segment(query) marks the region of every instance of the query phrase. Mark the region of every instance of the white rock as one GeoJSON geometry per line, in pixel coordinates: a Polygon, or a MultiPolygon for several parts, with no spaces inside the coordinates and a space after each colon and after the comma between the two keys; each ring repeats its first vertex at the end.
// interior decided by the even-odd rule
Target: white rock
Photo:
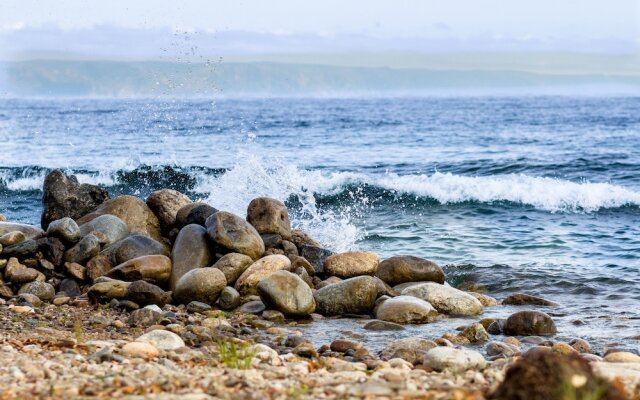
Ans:
{"type": "Polygon", "coordinates": [[[155,311],[159,313],[162,313],[162,309],[157,305],[155,304],[151,304],[153,305],[148,305],[143,308],[148,309],[155,311]]]}
{"type": "Polygon", "coordinates": [[[439,312],[447,314],[460,315],[474,315],[481,314],[484,310],[482,304],[474,297],[467,293],[451,287],[432,282],[426,282],[421,284],[408,287],[402,290],[401,294],[419,298],[431,304],[439,312]]]}
{"type": "Polygon", "coordinates": [[[487,364],[483,356],[478,352],[467,349],[459,349],[451,347],[437,347],[427,351],[424,357],[424,365],[438,371],[442,371],[446,370],[455,373],[473,369],[484,369],[487,364]]]}
{"type": "Polygon", "coordinates": [[[153,345],[158,349],[163,350],[175,350],[185,346],[184,341],[176,334],[172,332],[165,330],[154,330],[137,338],[136,341],[137,342],[149,343],[153,345]]]}

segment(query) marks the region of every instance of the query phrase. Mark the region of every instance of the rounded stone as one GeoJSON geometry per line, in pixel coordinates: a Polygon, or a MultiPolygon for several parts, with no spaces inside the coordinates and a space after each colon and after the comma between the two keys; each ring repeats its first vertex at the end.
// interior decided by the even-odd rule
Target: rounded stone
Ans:
{"type": "Polygon", "coordinates": [[[285,316],[301,316],[311,314],[315,309],[315,301],[310,287],[298,276],[288,271],[277,271],[260,281],[257,286],[257,291],[265,305],[282,312],[285,316]]]}
{"type": "Polygon", "coordinates": [[[172,266],[171,261],[168,257],[161,255],[151,255],[135,258],[119,265],[112,269],[107,275],[109,278],[119,279],[128,281],[141,280],[160,285],[167,283],[170,277],[172,266]]]}
{"type": "MultiPolygon", "coordinates": [[[[131,283],[107,278],[106,280],[96,283],[90,287],[87,294],[90,300],[94,302],[102,302],[106,300],[117,299],[123,299],[126,295],[128,287],[131,283]]],[[[101,277],[100,279],[105,279],[105,277],[101,277]]]]}
{"type": "Polygon", "coordinates": [[[551,336],[556,334],[557,330],[554,322],[548,314],[537,311],[520,311],[508,317],[503,328],[504,335],[521,336],[535,335],[542,336],[551,336]]]}
{"type": "Polygon", "coordinates": [[[287,240],[292,238],[290,222],[287,208],[284,203],[276,199],[265,197],[260,197],[252,200],[249,205],[247,211],[247,221],[256,228],[260,234],[277,234],[287,240]]]}
{"type": "Polygon", "coordinates": [[[117,242],[125,238],[129,233],[129,229],[126,223],[116,216],[108,214],[97,217],[79,226],[82,237],[94,231],[102,233],[107,239],[107,245],[117,242]]]}
{"type": "Polygon", "coordinates": [[[207,232],[210,238],[218,245],[231,251],[247,255],[255,260],[259,259],[265,251],[264,244],[259,234],[253,226],[240,217],[231,213],[223,211],[218,211],[209,217],[206,221],[207,232]]]}
{"type": "Polygon", "coordinates": [[[389,360],[395,358],[401,358],[413,364],[421,363],[423,357],[426,352],[438,346],[435,342],[421,338],[413,337],[397,340],[387,344],[380,353],[380,358],[383,360],[389,360]]]}
{"type": "Polygon", "coordinates": [[[189,224],[182,228],[176,237],[171,254],[173,264],[173,268],[171,272],[170,284],[171,290],[175,289],[177,283],[183,275],[194,269],[202,268],[210,266],[212,256],[208,246],[206,229],[200,225],[194,224],[189,224]]]}
{"type": "Polygon", "coordinates": [[[376,307],[375,316],[379,320],[401,324],[420,324],[430,322],[436,318],[438,314],[434,307],[426,301],[413,297],[403,295],[385,300],[380,305],[376,307]]]}
{"type": "Polygon", "coordinates": [[[442,268],[432,261],[413,256],[395,256],[381,262],[378,267],[376,275],[385,282],[392,286],[408,282],[430,281],[443,284],[445,276],[442,268]]]}
{"type": "Polygon", "coordinates": [[[376,331],[392,331],[405,330],[406,328],[399,324],[386,321],[372,320],[364,325],[363,328],[367,330],[376,331]]]}
{"type": "Polygon", "coordinates": [[[51,284],[44,282],[34,281],[29,283],[24,284],[19,290],[19,294],[27,293],[35,295],[43,301],[48,301],[52,300],[55,295],[55,288],[51,284]]]}
{"type": "MultiPolygon", "coordinates": [[[[24,232],[19,230],[13,230],[15,231],[10,231],[3,233],[0,237],[0,246],[10,246],[28,240],[24,232]]],[[[0,230],[4,224],[4,229],[10,229],[15,228],[14,224],[2,223],[0,221],[0,230]]]]}
{"type": "Polygon", "coordinates": [[[483,313],[483,306],[477,299],[467,293],[451,287],[433,282],[426,282],[416,285],[410,286],[404,289],[400,294],[416,297],[428,302],[440,313],[456,315],[475,315],[483,313]]]}
{"type": "Polygon", "coordinates": [[[226,280],[224,274],[216,268],[206,267],[191,270],[181,277],[177,283],[173,293],[173,297],[178,303],[187,304],[192,301],[197,301],[208,304],[214,304],[217,300],[221,292],[226,287],[226,280]]]}
{"type": "Polygon", "coordinates": [[[99,254],[101,248],[99,240],[96,236],[92,234],[88,234],[81,239],[76,245],[69,249],[65,253],[65,261],[83,264],[90,259],[95,256],[99,254]]]}
{"type": "Polygon", "coordinates": [[[241,301],[241,297],[237,290],[233,287],[227,286],[221,291],[218,303],[221,309],[226,310],[232,310],[238,307],[241,301]]]}
{"type": "Polygon", "coordinates": [[[121,350],[122,354],[131,357],[154,358],[159,356],[159,352],[157,348],[150,343],[138,342],[131,342],[124,345],[121,350]]]}
{"type": "Polygon", "coordinates": [[[213,266],[213,267],[221,270],[225,276],[228,285],[233,285],[237,280],[253,262],[252,258],[246,255],[238,253],[228,253],[221,257],[213,266]]]}
{"type": "Polygon", "coordinates": [[[513,346],[509,344],[501,342],[495,341],[491,341],[486,344],[485,349],[488,356],[501,356],[512,357],[518,354],[519,350],[513,346]]]}
{"type": "Polygon", "coordinates": [[[128,285],[127,290],[124,298],[141,306],[155,304],[162,307],[166,302],[167,296],[166,292],[159,287],[143,280],[137,280],[128,285]]]}
{"type": "Polygon", "coordinates": [[[640,356],[636,354],[630,352],[620,351],[615,351],[617,352],[612,352],[604,356],[604,360],[607,362],[616,363],[640,363],[640,356]]]}
{"type": "Polygon", "coordinates": [[[314,295],[316,302],[316,311],[323,315],[364,314],[369,314],[374,306],[378,292],[376,281],[373,277],[367,276],[362,276],[349,279],[330,285],[324,287],[316,291],[314,295]]]}
{"type": "Polygon", "coordinates": [[[272,255],[261,258],[248,267],[237,280],[235,284],[235,287],[241,295],[257,294],[256,287],[258,282],[277,271],[290,269],[290,261],[286,256],[280,255],[272,255]]]}
{"type": "Polygon", "coordinates": [[[11,274],[10,281],[15,284],[22,284],[30,282],[35,281],[38,276],[38,272],[37,269],[24,267],[25,268],[20,268],[11,274]]]}
{"type": "Polygon", "coordinates": [[[218,210],[208,204],[201,202],[189,204],[181,208],[177,213],[175,226],[179,229],[187,225],[192,224],[203,226],[205,227],[206,219],[213,214],[218,211],[218,210]]]}
{"type": "Polygon", "coordinates": [[[341,278],[347,278],[364,275],[374,275],[378,267],[379,257],[375,252],[354,251],[331,255],[324,260],[324,270],[326,274],[340,277],[341,278]]]}
{"type": "Polygon", "coordinates": [[[559,306],[559,304],[552,301],[547,300],[543,298],[526,294],[519,293],[508,296],[502,302],[503,305],[534,305],[554,307],[559,306]]]}
{"type": "Polygon", "coordinates": [[[47,235],[57,237],[71,243],[78,241],[81,237],[80,229],[77,223],[73,219],[68,217],[65,217],[58,220],[52,221],[49,225],[47,229],[47,235]]]}
{"type": "Polygon", "coordinates": [[[119,242],[113,245],[118,247],[117,248],[114,255],[116,264],[120,264],[135,258],[148,255],[160,255],[169,256],[170,254],[166,246],[159,242],[145,235],[139,234],[131,234],[119,242]]]}
{"type": "Polygon", "coordinates": [[[469,370],[480,370],[485,368],[487,364],[483,356],[476,351],[465,349],[461,349],[450,347],[436,347],[426,352],[423,360],[424,365],[436,371],[449,371],[453,373],[457,373],[469,370]]]}
{"type": "Polygon", "coordinates": [[[182,193],[172,189],[162,189],[153,192],[147,197],[146,202],[147,205],[158,218],[162,232],[167,232],[175,225],[176,217],[179,210],[186,205],[192,203],[189,197],[182,193]]]}
{"type": "Polygon", "coordinates": [[[157,349],[166,351],[175,350],[180,348],[185,347],[184,341],[176,334],[167,330],[157,329],[140,336],[136,340],[136,342],[148,343],[154,345],[157,349]]]}

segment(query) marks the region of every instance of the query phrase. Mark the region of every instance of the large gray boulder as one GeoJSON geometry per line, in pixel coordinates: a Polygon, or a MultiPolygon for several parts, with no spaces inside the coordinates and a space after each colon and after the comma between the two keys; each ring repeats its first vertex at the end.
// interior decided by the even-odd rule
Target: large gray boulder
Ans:
{"type": "Polygon", "coordinates": [[[321,314],[326,315],[361,314],[369,314],[373,308],[378,292],[378,288],[375,278],[368,276],[361,276],[352,278],[333,284],[324,287],[316,291],[314,295],[316,302],[316,311],[321,314]]]}
{"type": "Polygon", "coordinates": [[[163,255],[150,255],[132,259],[113,268],[107,275],[107,277],[128,281],[143,280],[158,285],[163,285],[168,282],[171,274],[172,267],[170,259],[163,255]]]}
{"type": "Polygon", "coordinates": [[[299,276],[287,271],[282,270],[276,272],[261,280],[257,286],[257,291],[261,299],[266,306],[282,312],[285,316],[305,316],[315,311],[315,300],[311,289],[299,276]]]}
{"type": "Polygon", "coordinates": [[[94,231],[102,233],[107,239],[106,246],[117,242],[125,238],[129,233],[129,229],[126,223],[119,218],[113,215],[106,214],[98,217],[79,226],[81,235],[84,236],[94,231]]]}
{"type": "Polygon", "coordinates": [[[400,294],[416,297],[428,302],[440,313],[455,315],[477,315],[482,313],[484,309],[481,303],[474,297],[465,292],[459,290],[449,286],[443,285],[433,282],[427,282],[405,288],[400,294]]]}
{"type": "Polygon", "coordinates": [[[43,212],[41,218],[41,224],[43,229],[47,229],[50,222],[56,220],[66,217],[77,219],[92,211],[110,197],[107,191],[97,186],[88,184],[80,184],[74,175],[67,176],[59,170],[53,170],[45,178],[43,189],[43,212]]]}
{"type": "Polygon", "coordinates": [[[223,211],[218,211],[209,217],[206,221],[207,232],[210,238],[219,246],[230,251],[247,255],[255,260],[259,259],[265,251],[265,247],[262,239],[254,227],[246,221],[240,217],[231,213],[223,211]]]}
{"type": "Polygon", "coordinates": [[[220,294],[227,284],[224,274],[216,268],[206,267],[191,270],[182,276],[176,284],[173,294],[174,299],[179,303],[183,304],[187,304],[193,301],[201,302],[207,304],[214,304],[218,299],[220,294]]]}
{"type": "Polygon", "coordinates": [[[171,255],[173,266],[171,273],[170,284],[170,288],[174,290],[179,279],[188,272],[194,269],[211,266],[212,256],[208,246],[207,239],[206,229],[200,225],[190,224],[181,229],[174,243],[171,255]]]}

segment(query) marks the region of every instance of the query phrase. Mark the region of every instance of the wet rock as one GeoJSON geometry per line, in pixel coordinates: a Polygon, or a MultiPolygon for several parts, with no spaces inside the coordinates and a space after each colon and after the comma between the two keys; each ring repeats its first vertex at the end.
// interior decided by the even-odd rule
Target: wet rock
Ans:
{"type": "Polygon", "coordinates": [[[497,320],[489,324],[487,328],[487,332],[493,335],[503,334],[504,324],[506,323],[506,319],[497,319],[497,320]]]}
{"type": "Polygon", "coordinates": [[[364,275],[375,275],[379,261],[379,257],[376,253],[359,251],[354,251],[352,252],[341,253],[332,255],[326,258],[324,262],[324,270],[326,274],[337,276],[343,278],[347,278],[364,275]]]}
{"type": "Polygon", "coordinates": [[[125,238],[129,233],[129,229],[126,223],[116,216],[108,214],[97,217],[79,226],[82,237],[93,232],[98,232],[102,234],[106,237],[106,245],[115,243],[125,238]]]}
{"type": "Polygon", "coordinates": [[[170,256],[170,253],[165,245],[145,235],[139,234],[131,234],[124,239],[113,245],[117,247],[114,254],[116,264],[120,264],[135,258],[148,255],[159,255],[170,256]]]}
{"type": "Polygon", "coordinates": [[[408,282],[429,281],[435,282],[443,284],[445,276],[442,268],[435,263],[431,261],[417,257],[411,256],[395,256],[381,262],[378,267],[376,275],[385,282],[392,286],[408,282]]]}
{"type": "Polygon", "coordinates": [[[154,330],[137,338],[135,342],[149,343],[153,345],[158,349],[167,351],[171,350],[175,350],[186,346],[184,342],[177,334],[166,330],[154,330]]]}
{"type": "Polygon", "coordinates": [[[93,210],[109,198],[107,191],[97,186],[88,184],[80,184],[75,176],[72,175],[68,176],[58,170],[53,170],[45,178],[43,189],[43,203],[44,209],[41,218],[41,224],[44,229],[47,229],[51,221],[58,220],[65,217],[69,217],[75,220],[83,216],[93,210]]]}
{"type": "Polygon", "coordinates": [[[63,279],[60,283],[58,290],[59,293],[63,293],[69,297],[79,297],[82,293],[78,284],[75,280],[71,279],[63,279]]]}
{"type": "Polygon", "coordinates": [[[85,215],[76,221],[82,225],[100,216],[108,214],[113,215],[121,219],[127,226],[131,233],[141,233],[161,242],[161,236],[159,223],[158,219],[145,202],[138,198],[133,196],[124,195],[111,199],[107,200],[90,213],[85,215]]]}
{"type": "Polygon", "coordinates": [[[147,197],[146,202],[147,205],[158,218],[160,225],[161,231],[167,233],[174,227],[178,211],[187,204],[191,204],[191,201],[188,196],[175,190],[169,189],[163,189],[153,192],[147,197]]]}
{"type": "Polygon", "coordinates": [[[190,224],[181,229],[174,243],[171,256],[173,263],[173,268],[171,273],[170,284],[171,289],[174,290],[179,279],[191,270],[210,266],[212,256],[208,246],[207,240],[206,229],[200,225],[190,224]]]}
{"type": "Polygon", "coordinates": [[[296,246],[299,250],[303,245],[308,245],[317,247],[321,247],[321,244],[315,240],[306,232],[300,229],[291,229],[292,236],[291,240],[296,246]]]}
{"type": "Polygon", "coordinates": [[[226,310],[232,310],[236,308],[240,305],[241,297],[239,293],[233,287],[227,286],[221,291],[219,299],[218,304],[221,309],[226,310]]]}
{"type": "Polygon", "coordinates": [[[238,253],[228,253],[221,257],[213,266],[213,267],[222,271],[225,276],[228,285],[233,285],[237,280],[253,262],[252,258],[246,255],[238,253]]]}
{"type": "Polygon", "coordinates": [[[123,299],[126,295],[128,287],[131,283],[113,279],[108,279],[104,281],[96,283],[89,288],[87,295],[94,303],[98,303],[113,299],[123,299]]]}
{"type": "Polygon", "coordinates": [[[204,313],[208,311],[212,310],[212,307],[208,304],[198,301],[192,301],[187,304],[186,308],[188,312],[193,313],[204,313]]]}
{"type": "Polygon", "coordinates": [[[209,237],[218,245],[233,252],[244,254],[255,260],[259,259],[265,250],[264,244],[259,234],[253,226],[240,217],[231,213],[222,211],[218,211],[209,217],[205,223],[209,237]]]}
{"type": "Polygon", "coordinates": [[[47,229],[47,235],[51,237],[57,237],[69,243],[74,243],[78,241],[82,237],[79,226],[73,219],[68,217],[65,217],[58,220],[52,221],[49,225],[47,229]]]}
{"type": "Polygon", "coordinates": [[[300,357],[307,358],[317,358],[318,356],[317,350],[316,350],[312,344],[307,342],[302,342],[304,343],[301,343],[293,349],[292,353],[300,357]]]}
{"type": "Polygon", "coordinates": [[[127,290],[125,295],[125,299],[132,301],[141,306],[155,304],[162,307],[166,302],[167,298],[166,292],[159,287],[143,280],[137,280],[128,285],[127,290]]]}
{"type": "Polygon", "coordinates": [[[387,344],[380,353],[380,358],[383,360],[389,360],[395,358],[401,358],[415,365],[422,362],[423,358],[427,351],[428,351],[438,346],[434,341],[413,337],[397,340],[387,344]]]}
{"type": "Polygon", "coordinates": [[[518,354],[519,350],[513,346],[509,344],[501,342],[495,341],[491,341],[486,344],[485,349],[488,356],[499,356],[512,357],[518,354]]]}
{"type": "Polygon", "coordinates": [[[475,298],[467,293],[451,287],[432,282],[428,282],[417,285],[408,287],[401,292],[401,294],[416,297],[426,301],[432,305],[437,311],[445,314],[460,315],[474,315],[481,314],[483,310],[482,304],[475,298]]]}
{"type": "MultiPolygon", "coordinates": [[[[9,246],[17,244],[26,240],[26,236],[23,232],[18,230],[13,230],[15,231],[10,231],[0,235],[0,246],[9,246]]],[[[0,223],[1,228],[4,223],[0,223]]],[[[12,226],[13,229],[13,223],[12,226]]]]}
{"type": "Polygon", "coordinates": [[[569,343],[574,349],[580,353],[591,353],[591,347],[589,343],[585,340],[581,339],[574,339],[569,342],[569,343]]]}
{"type": "Polygon", "coordinates": [[[197,203],[193,203],[184,207],[178,212],[176,220],[176,227],[181,228],[190,224],[196,224],[204,227],[207,218],[217,212],[218,210],[206,203],[199,202],[197,203]]]}
{"type": "Polygon", "coordinates": [[[402,325],[390,322],[377,320],[372,320],[364,325],[363,328],[368,330],[375,331],[396,331],[406,329],[402,325]]]}
{"type": "Polygon", "coordinates": [[[423,360],[424,365],[436,371],[449,371],[453,373],[457,373],[469,370],[480,370],[485,368],[487,364],[483,356],[479,353],[475,351],[467,349],[461,349],[450,347],[436,347],[426,352],[423,360]]]}
{"type": "Polygon", "coordinates": [[[488,398],[494,400],[517,400],[582,399],[623,400],[625,397],[617,387],[595,376],[588,362],[577,355],[564,355],[549,351],[526,352],[521,358],[509,367],[504,379],[497,389],[488,398]]]}
{"type": "Polygon", "coordinates": [[[12,273],[10,277],[10,281],[15,284],[22,284],[30,282],[35,281],[38,276],[38,272],[36,269],[24,267],[19,269],[12,273]]]}
{"type": "Polygon", "coordinates": [[[521,336],[533,335],[544,336],[550,336],[556,334],[557,330],[554,322],[548,314],[537,311],[521,311],[509,316],[504,324],[503,331],[506,335],[521,336]]]}
{"type": "Polygon", "coordinates": [[[99,240],[96,236],[92,234],[88,234],[81,239],[76,245],[69,249],[65,253],[65,261],[68,262],[83,264],[90,259],[95,256],[99,254],[100,250],[100,244],[99,240]]]}
{"type": "Polygon", "coordinates": [[[426,301],[410,296],[400,296],[383,301],[375,310],[375,317],[380,320],[402,324],[420,324],[429,322],[434,320],[438,314],[434,307],[426,301]]]}
{"type": "Polygon", "coordinates": [[[143,308],[132,311],[128,319],[128,324],[133,327],[140,327],[145,328],[154,325],[158,324],[162,319],[162,314],[159,312],[150,308],[143,308]]]}
{"type": "Polygon", "coordinates": [[[260,314],[266,310],[266,307],[262,301],[256,300],[254,301],[250,301],[241,305],[238,311],[242,313],[259,314],[260,314]]]}
{"type": "Polygon", "coordinates": [[[63,264],[64,260],[64,254],[66,250],[65,246],[61,240],[57,238],[42,238],[37,241],[39,250],[42,254],[44,258],[52,263],[55,267],[59,267],[63,264]]]}
{"type": "Polygon", "coordinates": [[[290,269],[290,260],[286,257],[282,255],[270,255],[260,259],[247,268],[237,280],[235,284],[235,287],[241,295],[255,294],[257,293],[256,288],[258,282],[277,271],[290,269]]]}
{"type": "Polygon", "coordinates": [[[113,268],[113,264],[111,263],[110,258],[104,255],[97,255],[87,262],[86,267],[86,277],[93,282],[98,278],[105,275],[113,268]]]}
{"type": "Polygon", "coordinates": [[[171,261],[168,257],[161,255],[152,255],[148,256],[144,256],[133,259],[117,266],[106,275],[111,278],[129,281],[142,280],[159,285],[162,285],[168,282],[170,277],[172,268],[171,261]]]}
{"type": "Polygon", "coordinates": [[[287,207],[280,201],[272,198],[264,197],[260,197],[252,200],[248,206],[247,215],[247,221],[261,234],[278,234],[284,239],[292,239],[291,229],[287,207]]]}
{"type": "Polygon", "coordinates": [[[502,304],[507,305],[531,305],[548,306],[552,307],[559,306],[559,304],[542,298],[526,294],[517,293],[519,294],[514,294],[507,297],[502,301],[502,304]]]}
{"type": "Polygon", "coordinates": [[[2,251],[2,256],[6,258],[11,257],[16,257],[21,259],[29,257],[34,255],[38,250],[38,244],[36,240],[28,239],[15,244],[9,245],[5,247],[2,251]]]}
{"type": "Polygon", "coordinates": [[[323,247],[308,244],[304,244],[299,248],[300,252],[300,256],[304,257],[313,267],[316,274],[320,274],[324,273],[324,263],[326,259],[334,254],[336,254],[327,249],[321,248],[323,247]]]}
{"type": "Polygon", "coordinates": [[[362,314],[368,314],[372,309],[376,299],[378,289],[374,278],[369,276],[363,276],[348,279],[335,284],[324,287],[316,291],[314,295],[316,302],[316,311],[323,315],[362,314]]]}
{"type": "Polygon", "coordinates": [[[484,307],[492,307],[497,305],[498,303],[496,299],[490,296],[484,294],[473,292],[466,292],[468,293],[472,296],[476,298],[482,305],[484,307]]]}
{"type": "Polygon", "coordinates": [[[350,350],[354,351],[359,349],[363,347],[362,343],[347,339],[340,338],[333,340],[330,346],[331,351],[339,352],[344,353],[350,350]]]}
{"type": "Polygon", "coordinates": [[[457,335],[466,339],[471,343],[483,343],[489,341],[489,336],[483,325],[479,323],[475,323],[467,327],[457,335]]]}
{"type": "Polygon", "coordinates": [[[266,249],[273,248],[280,248],[282,244],[282,237],[278,234],[268,233],[270,234],[263,234],[261,233],[260,235],[262,239],[266,249]]]}
{"type": "Polygon", "coordinates": [[[159,357],[159,352],[157,348],[150,343],[136,342],[130,342],[122,347],[121,352],[126,356],[133,357],[150,358],[148,359],[159,357]]]}
{"type": "Polygon", "coordinates": [[[55,289],[51,284],[44,282],[34,281],[25,284],[20,288],[18,293],[21,294],[27,293],[35,295],[43,301],[47,302],[52,300],[55,294],[55,289]]]}
{"type": "Polygon", "coordinates": [[[287,316],[300,316],[307,315],[315,311],[315,302],[312,291],[306,283],[298,276],[288,271],[278,271],[259,281],[257,287],[257,291],[261,298],[264,304],[281,312],[287,316]]]}
{"type": "Polygon", "coordinates": [[[226,287],[226,280],[223,273],[216,268],[206,267],[192,270],[183,275],[177,283],[173,295],[174,299],[179,303],[183,304],[187,304],[192,301],[197,301],[208,304],[214,304],[217,300],[221,292],[226,287]]]}
{"type": "Polygon", "coordinates": [[[65,265],[65,269],[69,275],[76,279],[80,281],[84,281],[86,277],[86,268],[83,266],[77,263],[73,262],[69,263],[70,262],[66,262],[65,265]]]}

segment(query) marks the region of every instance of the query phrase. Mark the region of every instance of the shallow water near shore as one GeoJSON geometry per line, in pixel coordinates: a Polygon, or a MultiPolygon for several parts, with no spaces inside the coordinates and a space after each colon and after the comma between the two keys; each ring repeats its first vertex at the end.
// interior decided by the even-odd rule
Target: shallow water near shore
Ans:
{"type": "MultiPolygon", "coordinates": [[[[384,257],[410,253],[445,265],[448,283],[474,282],[499,299],[517,291],[539,295],[562,304],[557,308],[533,307],[554,315],[561,340],[579,337],[589,340],[598,351],[610,346],[640,351],[640,125],[640,98],[555,97],[461,98],[319,99],[224,100],[220,101],[142,100],[0,100],[0,210],[11,220],[39,224],[41,188],[45,174],[53,167],[77,174],[80,181],[103,184],[112,195],[123,193],[143,196],[163,186],[181,190],[218,208],[243,214],[251,198],[267,194],[287,201],[295,226],[305,228],[329,247],[338,251],[355,248],[377,251],[384,257]]],[[[389,339],[416,335],[433,338],[477,319],[454,318],[395,332],[364,332],[358,320],[322,320],[301,329],[318,344],[328,343],[345,329],[366,334],[367,347],[376,351],[389,339]]],[[[488,308],[484,315],[503,317],[515,311],[515,307],[488,308]]]]}

